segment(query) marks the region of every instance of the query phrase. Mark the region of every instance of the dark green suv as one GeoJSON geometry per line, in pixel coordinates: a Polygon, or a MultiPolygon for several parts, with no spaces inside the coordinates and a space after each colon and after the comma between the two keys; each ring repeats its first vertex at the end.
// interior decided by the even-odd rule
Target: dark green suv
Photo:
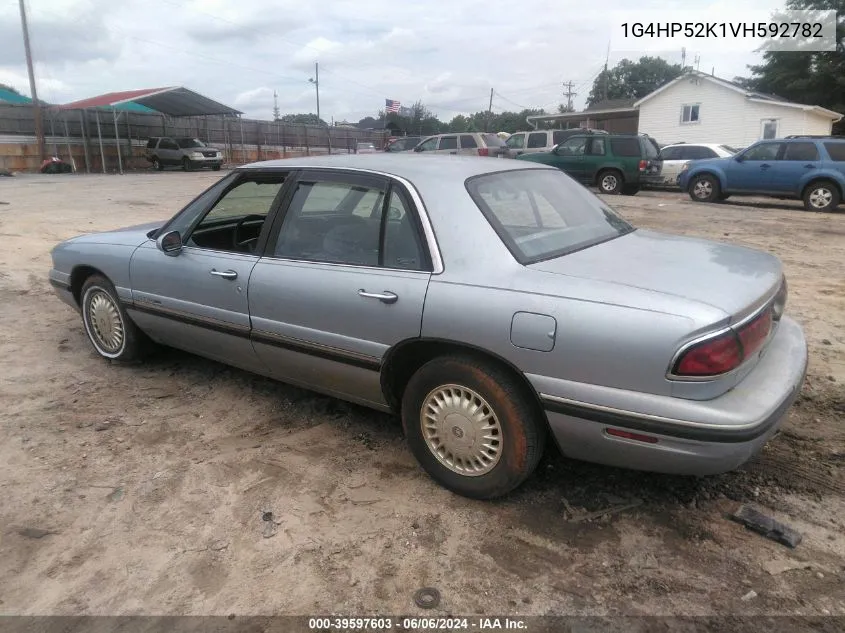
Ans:
{"type": "Polygon", "coordinates": [[[575,179],[585,184],[598,186],[600,193],[634,195],[644,184],[660,184],[662,162],[659,158],[657,143],[647,135],[618,135],[614,134],[596,135],[586,133],[568,138],[548,152],[520,155],[515,159],[537,162],[557,167],[575,179]]]}

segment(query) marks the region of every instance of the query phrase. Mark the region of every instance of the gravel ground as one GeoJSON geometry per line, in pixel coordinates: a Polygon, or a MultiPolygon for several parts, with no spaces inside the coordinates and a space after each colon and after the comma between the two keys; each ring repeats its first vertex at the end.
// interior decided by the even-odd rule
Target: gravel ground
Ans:
{"type": "Polygon", "coordinates": [[[631,472],[565,460],[551,448],[534,477],[508,498],[494,502],[471,502],[437,487],[418,467],[407,450],[397,419],[176,352],[164,352],[140,366],[113,365],[94,356],[77,314],[57,300],[46,281],[51,246],[73,235],[167,218],[220,174],[167,172],[110,176],[20,176],[0,180],[0,476],[0,614],[30,614],[520,614],[845,614],[845,389],[845,214],[807,214],[798,203],[750,200],[698,206],[679,193],[647,192],[608,201],[635,225],[762,248],[783,258],[790,284],[788,312],[806,327],[811,359],[807,383],[781,432],[747,468],[724,476],[694,479],[631,472]],[[804,542],[793,551],[743,529],[726,518],[742,502],[750,502],[803,533],[804,542]],[[422,586],[437,586],[443,598],[439,608],[426,612],[413,605],[412,594],[422,586]]]}

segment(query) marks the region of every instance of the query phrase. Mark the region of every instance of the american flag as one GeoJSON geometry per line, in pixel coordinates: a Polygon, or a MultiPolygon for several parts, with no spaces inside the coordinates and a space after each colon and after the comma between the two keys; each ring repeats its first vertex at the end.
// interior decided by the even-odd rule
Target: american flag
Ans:
{"type": "Polygon", "coordinates": [[[385,108],[387,112],[391,113],[395,113],[399,112],[400,108],[400,102],[395,100],[387,99],[385,101],[386,103],[385,108]]]}

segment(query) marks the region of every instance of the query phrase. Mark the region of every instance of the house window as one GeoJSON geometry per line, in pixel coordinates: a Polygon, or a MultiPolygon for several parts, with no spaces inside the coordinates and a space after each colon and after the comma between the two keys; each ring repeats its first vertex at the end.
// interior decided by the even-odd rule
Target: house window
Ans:
{"type": "Polygon", "coordinates": [[[682,105],[682,114],[681,123],[695,123],[699,122],[699,116],[700,104],[695,104],[693,105],[682,105]]]}
{"type": "Polygon", "coordinates": [[[762,130],[761,131],[761,138],[765,140],[777,138],[778,134],[778,119],[763,119],[761,123],[762,130]]]}

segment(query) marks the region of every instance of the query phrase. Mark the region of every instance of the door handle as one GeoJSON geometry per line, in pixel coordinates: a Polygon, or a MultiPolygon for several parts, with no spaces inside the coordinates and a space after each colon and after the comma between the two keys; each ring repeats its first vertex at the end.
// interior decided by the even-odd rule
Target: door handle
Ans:
{"type": "Polygon", "coordinates": [[[770,165],[768,164],[762,164],[761,167],[762,170],[766,170],[770,168],[770,165]]]}
{"type": "Polygon", "coordinates": [[[453,155],[457,154],[457,151],[452,151],[449,153],[453,155]]]}
{"type": "Polygon", "coordinates": [[[398,300],[398,296],[392,292],[386,291],[383,293],[370,293],[363,289],[358,290],[358,295],[365,298],[371,298],[378,299],[384,303],[390,304],[394,303],[398,300]]]}
{"type": "Polygon", "coordinates": [[[218,271],[215,269],[211,269],[210,274],[212,275],[224,278],[224,279],[233,280],[237,278],[237,272],[232,270],[224,271],[218,271]]]}
{"type": "Polygon", "coordinates": [[[814,168],[816,166],[813,164],[805,164],[804,167],[808,169],[814,168]]]}

